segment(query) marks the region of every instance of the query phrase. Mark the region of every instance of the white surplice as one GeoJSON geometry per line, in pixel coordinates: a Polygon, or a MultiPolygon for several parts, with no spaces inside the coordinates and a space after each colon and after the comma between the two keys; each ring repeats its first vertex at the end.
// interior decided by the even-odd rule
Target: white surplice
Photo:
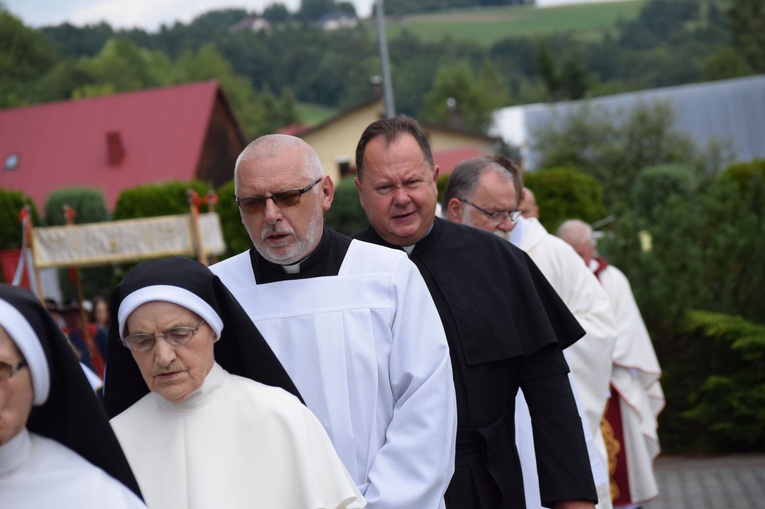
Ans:
{"type": "Polygon", "coordinates": [[[146,509],[145,505],[131,490],[59,442],[24,430],[0,447],[0,507],[34,509],[66,508],[89,509],[146,509]]]}
{"type": "MultiPolygon", "coordinates": [[[[583,421],[588,426],[585,431],[594,479],[599,497],[598,508],[607,509],[611,507],[607,452],[600,425],[609,396],[609,387],[612,371],[612,360],[616,339],[616,326],[608,297],[594,275],[588,270],[580,256],[564,241],[548,233],[536,218],[521,218],[513,233],[512,240],[531,257],[586,332],[585,336],[563,352],[571,370],[572,384],[583,421]]],[[[519,453],[525,472],[536,469],[530,425],[525,419],[516,419],[517,437],[519,453]]],[[[523,475],[528,509],[541,508],[537,477],[532,475],[523,475]]],[[[518,415],[527,415],[526,404],[520,393],[516,401],[518,415]]]]}
{"type": "Polygon", "coordinates": [[[285,391],[230,374],[215,363],[200,389],[185,401],[171,402],[155,393],[150,393],[110,421],[136,477],[149,509],[202,509],[211,508],[244,509],[253,507],[295,509],[364,508],[365,502],[335,452],[325,432],[312,413],[293,396],[285,391]]]}
{"type": "Polygon", "coordinates": [[[427,287],[416,267],[403,252],[353,240],[336,275],[257,284],[248,251],[211,267],[247,311],[294,382],[307,404],[324,426],[342,460],[372,509],[433,509],[443,506],[443,497],[454,470],[456,429],[456,401],[448,346],[441,321],[427,287]]]}
{"type": "MultiPolygon", "coordinates": [[[[631,503],[647,502],[659,495],[653,468],[653,462],[660,452],[658,433],[658,416],[666,403],[660,383],[661,370],[654,348],[633,295],[628,279],[618,268],[609,265],[597,275],[611,301],[616,319],[618,336],[614,356],[614,367],[611,382],[617,394],[621,413],[626,462],[631,503]]],[[[594,269],[597,263],[589,268],[594,269]]]]}

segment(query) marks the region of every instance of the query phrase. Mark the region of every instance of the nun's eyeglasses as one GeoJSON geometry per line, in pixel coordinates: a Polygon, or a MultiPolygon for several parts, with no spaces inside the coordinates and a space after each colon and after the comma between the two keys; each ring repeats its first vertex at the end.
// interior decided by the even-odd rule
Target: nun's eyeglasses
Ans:
{"type": "Polygon", "coordinates": [[[189,342],[205,321],[203,320],[195,327],[175,327],[160,334],[155,335],[144,333],[138,333],[129,335],[121,339],[124,346],[133,351],[147,351],[153,348],[156,343],[156,338],[161,337],[172,346],[183,346],[189,342]]]}
{"type": "Polygon", "coordinates": [[[303,188],[286,190],[267,197],[263,196],[259,196],[240,198],[236,198],[236,203],[242,211],[247,214],[261,213],[265,208],[267,200],[271,199],[278,207],[283,208],[297,205],[300,201],[301,196],[310,190],[324,178],[320,177],[312,183],[303,188]]]}
{"type": "Polygon", "coordinates": [[[12,365],[4,362],[0,362],[0,381],[2,381],[10,378],[16,373],[28,365],[27,364],[26,360],[22,360],[17,363],[12,365]]]}

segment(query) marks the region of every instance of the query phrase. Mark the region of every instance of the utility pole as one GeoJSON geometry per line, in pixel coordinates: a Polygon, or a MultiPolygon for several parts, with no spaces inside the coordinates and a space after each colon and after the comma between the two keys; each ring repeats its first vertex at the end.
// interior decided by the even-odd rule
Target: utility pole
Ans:
{"type": "Polygon", "coordinates": [[[383,85],[385,108],[387,118],[395,117],[395,110],[392,86],[389,64],[387,40],[385,28],[383,8],[383,0],[376,0],[376,12],[381,61],[382,63],[383,85]]]}

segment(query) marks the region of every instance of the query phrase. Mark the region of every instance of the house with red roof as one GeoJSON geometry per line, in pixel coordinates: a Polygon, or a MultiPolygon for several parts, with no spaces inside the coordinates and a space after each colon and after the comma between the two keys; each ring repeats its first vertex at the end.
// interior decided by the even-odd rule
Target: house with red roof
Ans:
{"type": "Polygon", "coordinates": [[[216,80],[117,94],[112,96],[50,103],[10,109],[0,110],[0,188],[21,190],[33,199],[38,208],[42,208],[51,192],[63,188],[85,187],[103,192],[107,207],[112,211],[121,190],[135,186],[177,180],[186,181],[197,179],[217,187],[233,178],[234,162],[249,141],[216,80]]]}

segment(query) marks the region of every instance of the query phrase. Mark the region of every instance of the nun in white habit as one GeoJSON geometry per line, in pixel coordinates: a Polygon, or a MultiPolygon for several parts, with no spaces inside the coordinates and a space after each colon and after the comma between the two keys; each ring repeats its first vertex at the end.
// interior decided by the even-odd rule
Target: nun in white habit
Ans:
{"type": "Polygon", "coordinates": [[[138,486],[98,399],[92,390],[68,341],[48,312],[34,295],[26,289],[0,284],[0,507],[38,509],[48,508],[109,509],[145,509],[138,486]]]}
{"type": "Polygon", "coordinates": [[[180,257],[139,263],[114,290],[110,307],[112,311],[105,386],[105,404],[114,418],[110,421],[123,447],[150,509],[223,508],[333,509],[365,507],[366,503],[340,460],[320,423],[300,400],[294,385],[253,323],[217,277],[198,261],[180,257]]]}

